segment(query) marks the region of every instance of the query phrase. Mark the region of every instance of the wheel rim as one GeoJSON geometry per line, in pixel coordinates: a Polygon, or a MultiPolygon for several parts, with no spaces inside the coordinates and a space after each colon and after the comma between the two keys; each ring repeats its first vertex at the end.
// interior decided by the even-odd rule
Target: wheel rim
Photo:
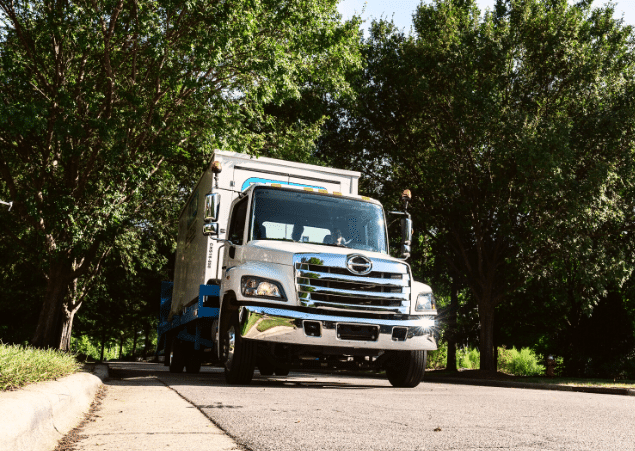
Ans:
{"type": "Polygon", "coordinates": [[[233,361],[235,350],[236,340],[236,336],[233,324],[228,331],[227,344],[227,353],[226,368],[231,369],[233,361]]]}

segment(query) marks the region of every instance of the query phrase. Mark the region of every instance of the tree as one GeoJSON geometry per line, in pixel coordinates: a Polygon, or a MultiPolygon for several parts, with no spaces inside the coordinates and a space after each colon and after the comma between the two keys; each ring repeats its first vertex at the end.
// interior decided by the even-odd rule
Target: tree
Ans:
{"type": "MultiPolygon", "coordinates": [[[[632,99],[635,92],[633,40],[632,29],[613,19],[612,6],[592,10],[589,1],[570,6],[566,0],[498,0],[494,10],[482,16],[472,0],[442,0],[420,5],[414,17],[414,36],[405,36],[387,22],[375,22],[364,51],[367,66],[355,82],[359,97],[347,105],[335,126],[340,136],[323,150],[327,154],[340,145],[356,155],[357,167],[375,179],[383,180],[383,192],[408,185],[413,193],[413,216],[415,223],[448,251],[442,257],[477,302],[480,326],[481,369],[495,371],[494,320],[496,308],[531,278],[539,277],[555,256],[593,240],[593,233],[607,229],[602,225],[629,214],[624,209],[633,181],[632,153],[635,141],[635,111],[632,99]]],[[[602,267],[588,267],[589,271],[602,271],[602,267]]]]}
{"type": "Polygon", "coordinates": [[[299,97],[307,80],[344,89],[346,84],[342,75],[347,66],[356,64],[357,23],[341,24],[333,1],[304,0],[299,2],[234,0],[229,1],[105,0],[69,2],[65,0],[0,0],[0,192],[15,201],[9,223],[2,223],[3,237],[20,243],[33,261],[41,261],[45,288],[39,319],[32,341],[35,346],[68,348],[73,319],[118,237],[129,230],[160,219],[155,214],[163,202],[175,202],[190,187],[214,147],[256,154],[262,148],[282,148],[314,139],[319,125],[278,123],[263,107],[299,97]],[[15,230],[27,230],[37,236],[38,247],[32,248],[15,230]]]}

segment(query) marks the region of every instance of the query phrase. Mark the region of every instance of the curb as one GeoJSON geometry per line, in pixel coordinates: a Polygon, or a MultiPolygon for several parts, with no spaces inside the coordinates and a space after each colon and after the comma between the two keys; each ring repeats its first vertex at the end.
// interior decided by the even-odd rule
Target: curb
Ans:
{"type": "Polygon", "coordinates": [[[550,384],[545,384],[522,382],[499,381],[480,379],[467,379],[448,377],[436,377],[426,374],[424,378],[424,382],[485,386],[507,388],[516,388],[557,391],[578,392],[586,393],[603,394],[630,396],[635,396],[635,389],[621,388],[587,387],[569,386],[550,384]]]}
{"type": "Polygon", "coordinates": [[[59,440],[78,424],[88,410],[102,381],[108,378],[108,367],[104,365],[95,365],[93,373],[81,372],[57,380],[32,384],[18,390],[0,393],[0,411],[5,413],[0,424],[0,450],[48,451],[55,448],[59,440]]]}

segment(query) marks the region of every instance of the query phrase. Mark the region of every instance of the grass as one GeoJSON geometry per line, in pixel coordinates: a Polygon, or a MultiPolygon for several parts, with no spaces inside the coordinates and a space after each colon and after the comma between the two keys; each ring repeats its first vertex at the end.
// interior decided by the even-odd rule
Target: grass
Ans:
{"type": "Polygon", "coordinates": [[[80,370],[82,366],[76,360],[74,355],[65,353],[55,350],[43,350],[17,345],[9,345],[0,343],[0,391],[14,390],[31,383],[52,380],[72,374],[80,370]]]}
{"type": "Polygon", "coordinates": [[[629,380],[598,379],[590,378],[579,378],[557,377],[535,376],[517,376],[500,371],[496,375],[488,374],[480,374],[478,370],[470,370],[462,369],[457,372],[452,372],[445,370],[434,370],[429,372],[430,376],[437,377],[446,377],[451,378],[456,377],[466,379],[474,379],[499,380],[507,382],[514,382],[557,385],[564,386],[587,387],[610,388],[620,388],[635,389],[635,380],[629,380]]]}
{"type": "Polygon", "coordinates": [[[552,378],[540,377],[528,377],[522,379],[523,382],[536,383],[551,384],[567,386],[584,387],[618,388],[622,388],[635,389],[635,381],[625,380],[616,381],[608,379],[592,379],[574,378],[556,377],[552,378]]]}

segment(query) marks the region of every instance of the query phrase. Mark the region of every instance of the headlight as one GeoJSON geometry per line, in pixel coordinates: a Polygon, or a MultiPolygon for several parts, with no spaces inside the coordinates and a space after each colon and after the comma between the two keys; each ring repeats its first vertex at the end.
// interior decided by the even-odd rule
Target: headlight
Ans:
{"type": "Polygon", "coordinates": [[[281,300],[285,300],[281,286],[276,282],[253,276],[243,276],[241,280],[242,294],[245,296],[267,298],[281,300]]]}
{"type": "Polygon", "coordinates": [[[415,311],[435,310],[436,308],[435,302],[433,294],[430,292],[428,293],[420,293],[417,298],[415,307],[415,311]]]}

